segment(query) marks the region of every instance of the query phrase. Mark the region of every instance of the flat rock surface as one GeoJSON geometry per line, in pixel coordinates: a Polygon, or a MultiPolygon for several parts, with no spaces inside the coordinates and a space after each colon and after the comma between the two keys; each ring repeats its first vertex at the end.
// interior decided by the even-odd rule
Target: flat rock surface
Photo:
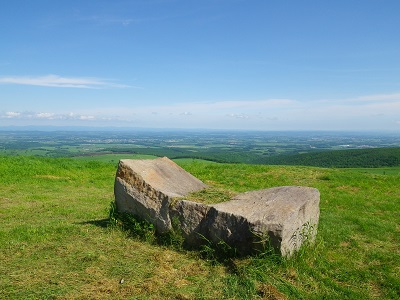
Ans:
{"type": "Polygon", "coordinates": [[[185,196],[191,192],[197,191],[207,187],[204,183],[180,167],[172,161],[165,157],[152,160],[121,160],[121,162],[137,174],[148,184],[153,188],[161,192],[170,197],[181,197],[185,196]]]}
{"type": "Polygon", "coordinates": [[[293,214],[298,214],[305,205],[313,199],[319,202],[319,191],[314,188],[299,186],[283,186],[267,189],[247,192],[239,194],[229,201],[213,205],[217,210],[245,217],[249,222],[264,221],[271,223],[280,223],[284,220],[290,219],[293,214]]]}

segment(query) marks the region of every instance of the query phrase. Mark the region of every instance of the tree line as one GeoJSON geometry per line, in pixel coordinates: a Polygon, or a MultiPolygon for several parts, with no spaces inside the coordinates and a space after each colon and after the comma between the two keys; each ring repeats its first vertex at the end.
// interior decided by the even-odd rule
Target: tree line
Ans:
{"type": "Polygon", "coordinates": [[[374,148],[372,149],[360,149],[338,150],[327,151],[306,153],[302,154],[274,156],[266,158],[262,162],[266,164],[283,165],[299,165],[323,167],[350,168],[365,168],[388,167],[393,167],[400,166],[400,148],[374,148]]]}

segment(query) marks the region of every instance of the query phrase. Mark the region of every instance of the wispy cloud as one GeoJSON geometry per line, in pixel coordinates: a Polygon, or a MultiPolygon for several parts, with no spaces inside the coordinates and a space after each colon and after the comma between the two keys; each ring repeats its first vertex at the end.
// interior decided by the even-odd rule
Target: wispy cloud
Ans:
{"type": "Polygon", "coordinates": [[[52,113],[42,112],[43,113],[39,113],[34,116],[40,119],[51,119],[49,120],[55,119],[57,118],[56,114],[52,113]]]}
{"type": "Polygon", "coordinates": [[[102,118],[91,115],[85,115],[73,113],[69,113],[61,114],[50,112],[6,112],[1,114],[0,115],[0,119],[11,119],[34,120],[90,120],[98,120],[102,118]]]}
{"type": "Polygon", "coordinates": [[[392,93],[390,94],[378,94],[366,95],[355,97],[348,98],[332,99],[317,100],[313,102],[316,103],[325,103],[325,105],[328,103],[334,103],[338,104],[341,103],[345,105],[358,105],[376,103],[378,104],[396,102],[400,102],[400,93],[392,93]]]}
{"type": "Polygon", "coordinates": [[[363,96],[353,99],[354,101],[367,102],[382,102],[387,101],[385,102],[394,101],[400,101],[400,93],[396,93],[392,94],[382,94],[363,96]]]}
{"type": "Polygon", "coordinates": [[[13,118],[17,118],[22,114],[19,112],[6,112],[5,114],[0,116],[2,118],[12,119],[13,118]]]}
{"type": "MultiPolygon", "coordinates": [[[[266,100],[253,100],[247,101],[243,100],[235,101],[199,102],[188,102],[167,104],[149,105],[139,105],[134,108],[135,112],[152,110],[153,112],[164,113],[172,113],[181,112],[180,115],[187,115],[189,111],[191,115],[206,114],[236,115],[244,112],[249,113],[258,113],[264,111],[272,111],[293,108],[295,108],[302,105],[298,100],[282,99],[268,99],[266,100]]],[[[129,112],[130,108],[120,108],[119,112],[129,112]]]]}
{"type": "Polygon", "coordinates": [[[231,128],[273,130],[307,130],[311,129],[344,130],[371,130],[399,128],[400,101],[396,101],[397,94],[378,96],[363,96],[347,99],[304,101],[285,99],[275,99],[244,101],[222,101],[210,102],[158,104],[149,104],[143,103],[132,106],[118,106],[114,103],[106,107],[78,111],[71,113],[49,111],[33,112],[24,112],[13,110],[0,113],[0,121],[5,124],[15,124],[19,123],[30,124],[43,123],[50,124],[79,124],[150,127],[201,128],[231,128]],[[354,99],[363,99],[358,101],[354,99]]]}
{"type": "Polygon", "coordinates": [[[8,76],[0,77],[0,83],[5,84],[15,84],[24,85],[43,86],[47,87],[68,88],[80,88],[93,89],[116,88],[122,88],[131,87],[126,85],[114,83],[110,81],[104,79],[96,78],[74,77],[64,77],[56,75],[47,75],[45,76],[8,76]]]}
{"type": "Polygon", "coordinates": [[[237,114],[232,113],[225,115],[228,117],[239,119],[249,119],[249,115],[241,113],[237,114]]]}

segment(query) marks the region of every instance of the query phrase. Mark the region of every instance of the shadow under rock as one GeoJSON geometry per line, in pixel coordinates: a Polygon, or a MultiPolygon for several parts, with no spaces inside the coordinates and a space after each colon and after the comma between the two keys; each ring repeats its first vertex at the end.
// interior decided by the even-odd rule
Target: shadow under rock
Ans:
{"type": "Polygon", "coordinates": [[[108,219],[93,220],[82,222],[77,223],[83,225],[84,225],[88,224],[93,225],[104,228],[107,228],[109,225],[109,219],[107,218],[108,219]]]}

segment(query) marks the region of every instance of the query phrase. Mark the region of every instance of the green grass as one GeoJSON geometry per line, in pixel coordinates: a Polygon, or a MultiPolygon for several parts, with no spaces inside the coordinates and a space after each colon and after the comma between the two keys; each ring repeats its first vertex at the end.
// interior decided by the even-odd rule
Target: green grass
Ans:
{"type": "Polygon", "coordinates": [[[216,194],[222,191],[233,193],[284,185],[304,185],[318,188],[321,193],[321,215],[316,245],[302,250],[290,260],[266,254],[251,257],[216,260],[198,251],[187,251],[178,247],[166,246],[129,235],[126,231],[107,226],[110,203],[113,199],[113,187],[116,168],[114,163],[68,159],[2,156],[0,160],[0,299],[393,299],[400,298],[400,176],[398,171],[382,173],[376,173],[355,169],[329,169],[310,167],[293,167],[211,163],[192,160],[179,160],[179,164],[194,175],[213,187],[216,194]]]}
{"type": "Polygon", "coordinates": [[[400,175],[400,167],[388,167],[386,168],[360,168],[354,169],[352,170],[357,171],[367,173],[383,175],[400,175]]]}
{"type": "Polygon", "coordinates": [[[74,159],[84,161],[93,161],[108,162],[116,164],[118,163],[120,159],[152,159],[157,157],[152,155],[138,154],[102,154],[100,155],[76,156],[72,158],[74,159]]]}
{"type": "Polygon", "coordinates": [[[206,204],[214,204],[228,201],[237,194],[237,193],[230,191],[226,189],[213,187],[212,185],[206,189],[191,193],[186,198],[185,196],[185,200],[189,200],[195,202],[206,204]]]}

